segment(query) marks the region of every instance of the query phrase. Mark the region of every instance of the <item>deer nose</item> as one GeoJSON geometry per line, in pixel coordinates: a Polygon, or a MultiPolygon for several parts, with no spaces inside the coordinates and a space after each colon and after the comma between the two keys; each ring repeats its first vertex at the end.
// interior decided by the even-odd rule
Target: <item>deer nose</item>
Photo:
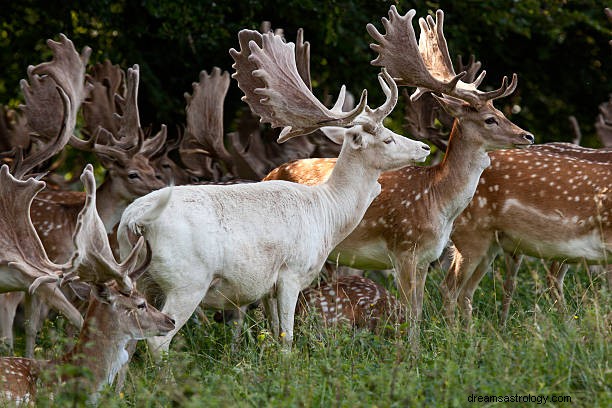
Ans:
{"type": "Polygon", "coordinates": [[[431,152],[431,149],[429,145],[423,144],[422,147],[422,149],[429,152],[430,150],[431,152]]]}
{"type": "Polygon", "coordinates": [[[532,144],[533,144],[535,140],[534,136],[530,133],[526,133],[522,135],[523,138],[532,144]]]}

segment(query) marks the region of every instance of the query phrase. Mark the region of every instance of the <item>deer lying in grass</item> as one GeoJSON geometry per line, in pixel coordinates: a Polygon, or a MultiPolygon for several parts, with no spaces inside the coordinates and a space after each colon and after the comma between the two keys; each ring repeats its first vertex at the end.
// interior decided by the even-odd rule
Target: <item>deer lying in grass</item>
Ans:
{"type": "MultiPolygon", "coordinates": [[[[387,34],[382,35],[370,24],[367,30],[378,43],[370,46],[380,54],[373,64],[385,66],[400,85],[415,85],[419,87],[413,98],[428,90],[444,96],[434,96],[455,119],[444,161],[438,165],[430,167],[409,166],[397,171],[383,173],[379,180],[383,191],[374,201],[355,230],[335,248],[329,260],[361,269],[386,269],[395,268],[401,300],[409,306],[408,318],[412,320],[411,336],[416,335],[421,314],[425,281],[429,264],[438,258],[446,245],[455,219],[468,204],[477,187],[480,174],[490,163],[487,151],[508,147],[530,145],[534,139],[532,135],[515,125],[493,106],[492,100],[511,94],[516,85],[516,76],[509,85],[505,77],[500,89],[484,93],[476,88],[483,78],[482,73],[474,82],[465,83],[460,80],[466,73],[455,74],[442,32],[443,12],[438,10],[435,23],[431,17],[420,19],[421,35],[418,45],[412,25],[414,10],[401,17],[393,5],[389,12],[390,20],[382,19],[387,34]]],[[[272,171],[264,180],[287,180],[307,184],[322,184],[330,175],[337,164],[335,159],[305,159],[286,164],[272,171]]]]}
{"type": "Polygon", "coordinates": [[[18,403],[33,403],[39,384],[53,392],[53,387],[68,380],[67,375],[56,372],[59,366],[69,365],[85,369],[83,376],[76,379],[80,384],[80,390],[89,396],[88,400],[95,403],[98,394],[105,385],[112,383],[117,372],[127,361],[128,355],[124,348],[129,340],[165,334],[174,329],[174,322],[170,317],[147,304],[145,299],[134,289],[133,282],[144,271],[151,259],[150,251],[144,264],[137,268],[137,261],[145,240],[141,238],[121,264],[114,260],[104,227],[95,207],[96,194],[93,167],[88,164],[81,177],[87,193],[86,203],[78,218],[74,240],[77,251],[67,265],[56,265],[49,262],[30,220],[29,209],[34,196],[44,187],[45,183],[31,178],[26,181],[20,181],[12,177],[4,165],[0,173],[0,186],[3,195],[8,193],[27,205],[17,208],[15,212],[2,214],[2,223],[11,225],[13,229],[28,230],[28,240],[13,241],[13,245],[22,251],[12,257],[11,265],[17,268],[27,268],[35,257],[48,261],[35,265],[45,271],[65,270],[64,279],[69,280],[76,278],[91,285],[91,296],[83,327],[73,350],[57,360],[41,361],[16,357],[0,357],[0,402],[11,401],[18,403]],[[39,378],[49,378],[52,383],[40,384],[39,378]],[[40,253],[30,253],[33,247],[39,248],[40,253]]]}
{"type": "Polygon", "coordinates": [[[331,282],[324,282],[315,287],[310,287],[304,290],[300,294],[296,311],[296,315],[305,315],[314,314],[319,317],[325,326],[332,326],[340,324],[347,324],[354,327],[368,329],[373,331],[401,323],[405,320],[402,305],[387,289],[366,278],[358,276],[342,276],[331,282]]]}
{"type": "Polygon", "coordinates": [[[380,189],[377,179],[382,171],[400,168],[415,161],[423,161],[430,151],[427,145],[407,139],[386,129],[381,123],[397,103],[397,88],[385,70],[379,78],[388,100],[376,110],[367,107],[365,91],[357,108],[353,112],[343,113],[337,108],[329,110],[318,101],[300,78],[295,63],[292,43],[286,43],[278,36],[243,29],[238,35],[241,49],[229,51],[235,62],[235,77],[253,111],[275,127],[282,126],[279,142],[311,132],[325,125],[348,127],[337,167],[327,182],[319,186],[309,187],[283,181],[222,186],[180,186],[157,191],[135,201],[124,212],[118,232],[121,254],[131,247],[132,235],[142,233],[150,243],[155,256],[147,273],[163,291],[165,301],[162,310],[176,318],[176,328],[166,336],[148,340],[153,351],[166,351],[174,334],[180,329],[202,300],[207,307],[226,309],[264,299],[275,336],[282,332],[283,343],[288,347],[292,344],[294,312],[299,291],[308,286],[319,273],[328,254],[357,224],[380,189]]]}

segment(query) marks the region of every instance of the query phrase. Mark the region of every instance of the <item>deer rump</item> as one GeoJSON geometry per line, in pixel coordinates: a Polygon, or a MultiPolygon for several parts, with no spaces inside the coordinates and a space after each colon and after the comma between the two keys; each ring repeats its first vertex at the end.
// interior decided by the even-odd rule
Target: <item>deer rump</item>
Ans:
{"type": "MultiPolygon", "coordinates": [[[[325,206],[308,192],[311,187],[280,181],[237,186],[181,186],[159,190],[137,200],[124,212],[119,230],[119,241],[122,252],[132,247],[126,238],[130,233],[143,234],[150,242],[153,258],[150,268],[154,281],[164,291],[177,287],[181,280],[192,293],[201,292],[207,307],[225,309],[254,302],[271,293],[280,277],[288,278],[302,289],[306,287],[314,280],[337,239],[329,240],[329,233],[318,220],[325,216],[325,206]],[[314,255],[305,258],[306,252],[314,255]]],[[[334,234],[346,236],[351,230],[347,228],[334,234]]]]}

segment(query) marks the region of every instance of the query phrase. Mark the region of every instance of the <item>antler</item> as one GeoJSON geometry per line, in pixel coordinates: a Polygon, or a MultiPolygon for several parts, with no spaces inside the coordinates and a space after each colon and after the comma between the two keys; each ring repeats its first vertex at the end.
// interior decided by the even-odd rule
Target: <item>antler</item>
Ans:
{"type": "Polygon", "coordinates": [[[0,167],[0,229],[2,233],[0,237],[0,265],[7,265],[20,273],[19,280],[28,284],[16,290],[22,290],[36,282],[58,280],[63,271],[69,267],[69,263],[62,265],[54,264],[48,257],[30,219],[30,210],[31,204],[36,194],[45,187],[45,182],[30,178],[25,181],[21,181],[10,174],[7,164],[0,167]]]}
{"type": "Polygon", "coordinates": [[[133,290],[133,279],[144,271],[150,261],[150,251],[148,251],[148,258],[140,268],[136,269],[139,254],[144,244],[144,238],[140,237],[130,253],[122,263],[117,262],[112,253],[105,227],[96,209],[96,185],[92,165],[88,163],[81,176],[81,180],[85,187],[86,195],[86,200],[84,208],[79,214],[75,233],[73,237],[73,241],[76,248],[76,258],[72,263],[73,267],[66,273],[66,279],[71,279],[76,276],[82,281],[90,283],[104,283],[110,280],[115,280],[122,292],[129,293],[133,290]]]}
{"type": "Polygon", "coordinates": [[[224,146],[223,110],[223,103],[229,87],[230,78],[228,72],[223,72],[215,66],[210,75],[205,71],[200,72],[199,82],[192,84],[193,94],[184,93],[187,102],[186,113],[186,128],[184,137],[180,147],[181,159],[191,172],[200,177],[204,176],[202,171],[205,167],[211,174],[213,170],[211,161],[218,159],[231,169],[233,160],[231,155],[224,146]]]}
{"type": "Polygon", "coordinates": [[[414,9],[407,12],[404,16],[400,16],[395,6],[391,6],[389,13],[389,19],[383,17],[382,22],[386,32],[382,34],[371,24],[367,24],[367,32],[379,43],[369,45],[373,50],[379,54],[376,59],[372,61],[373,65],[386,67],[398,85],[418,87],[411,97],[414,100],[424,93],[431,91],[452,96],[463,100],[475,106],[480,106],[488,101],[506,96],[513,92],[517,83],[517,76],[513,74],[512,81],[508,85],[508,79],[504,76],[500,89],[488,92],[484,92],[477,89],[484,78],[486,71],[482,72],[476,79],[471,82],[461,81],[467,76],[465,71],[456,74],[453,68],[443,31],[444,12],[437,9],[435,22],[431,16],[419,19],[421,32],[418,44],[412,24],[412,20],[416,13],[414,9]]]}
{"type": "MultiPolygon", "coordinates": [[[[238,82],[239,87],[246,94],[243,98],[249,105],[252,111],[261,117],[261,122],[269,122],[274,127],[284,127],[277,141],[281,143],[293,137],[310,133],[321,127],[328,126],[349,127],[357,123],[355,119],[365,111],[367,91],[363,92],[358,106],[350,112],[342,112],[336,109],[329,110],[316,98],[305,84],[297,70],[293,43],[285,43],[280,36],[269,33],[263,34],[250,30],[241,30],[238,34],[241,52],[231,49],[230,54],[235,62],[233,66],[237,71],[232,75],[238,82]]],[[[396,84],[389,84],[392,89],[396,84]]]]}
{"type": "Polygon", "coordinates": [[[98,128],[101,127],[113,134],[117,134],[120,125],[116,117],[114,116],[118,109],[116,102],[116,95],[123,95],[125,92],[125,72],[121,69],[119,65],[113,65],[109,60],[105,60],[104,63],[97,64],[93,67],[91,75],[87,75],[87,79],[94,85],[89,97],[83,103],[82,110],[85,124],[84,129],[90,135],[94,135],[98,128]]]}
{"type": "Polygon", "coordinates": [[[29,84],[25,79],[20,82],[26,102],[23,109],[27,117],[28,125],[37,137],[44,144],[36,152],[28,155],[14,172],[16,177],[21,178],[36,166],[53,156],[63,149],[73,132],[76,122],[76,115],[82,102],[90,88],[84,84],[85,67],[91,52],[90,47],[84,47],[82,54],[77,53],[72,42],[65,35],[61,34],[59,43],[49,39],[47,43],[54,53],[52,61],[28,67],[28,74],[29,84]],[[62,115],[57,114],[64,111],[62,115]]]}
{"type": "Polygon", "coordinates": [[[126,162],[137,153],[141,153],[147,157],[151,157],[159,151],[165,142],[167,135],[167,127],[163,124],[161,129],[154,137],[145,139],[145,132],[141,127],[137,103],[139,80],[139,68],[137,64],[128,69],[126,77],[126,92],[124,96],[115,92],[111,101],[110,92],[119,91],[122,87],[120,83],[123,73],[119,74],[116,67],[107,61],[104,65],[98,66],[95,74],[102,76],[102,85],[100,85],[100,78],[95,78],[95,90],[90,99],[85,104],[88,113],[85,117],[94,121],[87,126],[90,132],[95,128],[91,137],[87,140],[82,140],[73,135],[70,139],[70,144],[77,149],[118,158],[121,162],[126,162]]]}

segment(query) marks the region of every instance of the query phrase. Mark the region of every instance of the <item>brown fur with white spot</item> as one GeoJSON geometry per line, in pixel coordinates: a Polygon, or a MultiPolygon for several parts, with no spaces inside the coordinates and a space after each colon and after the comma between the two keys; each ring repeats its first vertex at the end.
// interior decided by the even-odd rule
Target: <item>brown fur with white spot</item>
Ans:
{"type": "Polygon", "coordinates": [[[455,245],[453,263],[441,287],[444,296],[447,318],[453,320],[457,300],[466,319],[471,320],[471,306],[473,294],[497,252],[500,245],[507,253],[520,253],[542,258],[550,258],[565,261],[576,261],[584,258],[591,262],[601,262],[606,264],[612,260],[612,220],[610,216],[612,205],[612,162],[598,162],[535,150],[501,150],[491,154],[492,166],[483,172],[472,202],[457,220],[451,239],[455,245]]]}
{"type": "MultiPolygon", "coordinates": [[[[401,300],[409,306],[408,317],[414,322],[410,334],[416,341],[422,309],[425,281],[429,264],[440,256],[449,238],[454,220],[468,204],[477,187],[480,174],[489,164],[488,151],[496,149],[532,144],[533,136],[514,124],[492,105],[492,100],[512,92],[516,84],[515,79],[509,86],[505,78],[500,89],[486,94],[476,89],[482,75],[474,83],[457,85],[456,89],[449,85],[458,78],[453,71],[444,72],[445,78],[432,78],[430,83],[421,82],[422,71],[417,74],[408,71],[420,69],[414,61],[422,61],[428,56],[419,54],[411,23],[415,10],[402,17],[392,5],[389,21],[384,22],[388,37],[380,35],[370,24],[368,31],[381,45],[371,46],[381,54],[374,62],[385,65],[393,76],[401,79],[400,84],[426,86],[445,94],[453,94],[454,98],[436,97],[455,119],[444,160],[438,165],[427,167],[409,166],[397,171],[383,173],[378,180],[382,188],[379,196],[374,200],[356,229],[336,247],[329,257],[331,261],[361,269],[396,269],[401,300]],[[389,52],[386,47],[396,47],[395,52],[389,52]]],[[[320,183],[327,179],[335,163],[335,159],[307,159],[288,163],[271,172],[264,180],[281,179],[308,184],[320,183]]],[[[423,47],[434,50],[447,47],[442,32],[443,13],[438,10],[436,22],[430,17],[421,20],[423,47]],[[433,46],[444,43],[444,47],[433,46]]],[[[447,63],[452,67],[450,60],[440,55],[436,61],[430,61],[430,65],[447,63]]]]}
{"type": "Polygon", "coordinates": [[[306,315],[315,312],[326,326],[345,324],[358,328],[365,328],[373,331],[388,325],[403,323],[405,319],[401,303],[385,288],[368,279],[358,276],[342,276],[333,282],[324,282],[316,287],[308,288],[300,293],[296,313],[306,315]]]}

